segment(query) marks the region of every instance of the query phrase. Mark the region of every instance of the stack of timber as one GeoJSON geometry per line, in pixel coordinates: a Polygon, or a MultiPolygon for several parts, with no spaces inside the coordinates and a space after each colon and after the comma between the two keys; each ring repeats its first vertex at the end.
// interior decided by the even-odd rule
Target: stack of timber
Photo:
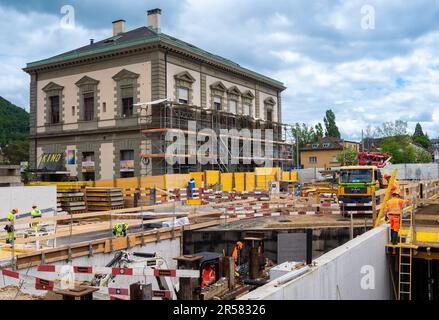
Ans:
{"type": "Polygon", "coordinates": [[[120,209],[124,208],[123,188],[101,187],[94,187],[96,188],[86,187],[86,198],[87,206],[89,211],[106,211],[120,209]]]}
{"type": "Polygon", "coordinates": [[[65,187],[57,186],[57,207],[58,215],[65,212],[71,214],[75,214],[87,212],[87,208],[85,199],[85,195],[84,191],[80,187],[71,185],[73,186],[63,186],[65,187]]]}

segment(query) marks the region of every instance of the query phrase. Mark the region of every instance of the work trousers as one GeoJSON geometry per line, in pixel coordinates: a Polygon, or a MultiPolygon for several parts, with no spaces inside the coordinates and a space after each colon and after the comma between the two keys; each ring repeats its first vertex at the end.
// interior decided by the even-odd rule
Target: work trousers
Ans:
{"type": "Polygon", "coordinates": [[[398,236],[399,232],[392,229],[391,230],[391,241],[393,245],[394,245],[398,244],[398,236]]]}

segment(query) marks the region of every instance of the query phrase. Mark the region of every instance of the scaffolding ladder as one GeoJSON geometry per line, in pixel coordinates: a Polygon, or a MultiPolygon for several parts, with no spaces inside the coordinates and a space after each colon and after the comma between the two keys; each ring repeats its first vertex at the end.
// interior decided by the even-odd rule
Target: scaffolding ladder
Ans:
{"type": "Polygon", "coordinates": [[[412,300],[412,278],[413,256],[413,250],[414,246],[412,245],[413,237],[413,213],[415,205],[413,201],[411,206],[402,211],[401,218],[401,226],[407,225],[409,226],[407,234],[400,234],[399,247],[399,270],[398,293],[398,300],[412,300]],[[408,212],[408,217],[404,217],[404,213],[408,212]]]}

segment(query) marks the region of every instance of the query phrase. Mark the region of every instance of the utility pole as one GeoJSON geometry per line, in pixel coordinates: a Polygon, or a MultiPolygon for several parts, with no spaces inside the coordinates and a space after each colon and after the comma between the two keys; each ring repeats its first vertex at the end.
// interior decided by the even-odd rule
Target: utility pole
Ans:
{"type": "Polygon", "coordinates": [[[299,143],[298,130],[296,130],[296,167],[297,167],[296,169],[298,170],[300,165],[299,160],[299,143]]]}

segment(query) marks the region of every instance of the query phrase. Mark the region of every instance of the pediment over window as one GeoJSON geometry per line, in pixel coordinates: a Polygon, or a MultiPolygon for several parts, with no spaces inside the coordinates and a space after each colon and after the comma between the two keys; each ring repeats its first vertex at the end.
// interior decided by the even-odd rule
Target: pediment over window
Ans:
{"type": "Polygon", "coordinates": [[[237,88],[239,87],[233,86],[228,89],[228,93],[237,95],[241,95],[241,91],[237,88]]]}
{"type": "Polygon", "coordinates": [[[94,79],[87,76],[85,76],[80,79],[80,80],[75,83],[77,86],[92,85],[98,85],[99,81],[94,79]]]}
{"type": "Polygon", "coordinates": [[[57,84],[53,82],[51,82],[46,85],[46,86],[41,89],[46,92],[51,91],[59,91],[63,90],[64,87],[57,84]]]}
{"type": "Polygon", "coordinates": [[[218,81],[210,85],[210,88],[213,90],[223,91],[223,92],[227,91],[227,90],[226,86],[220,81],[218,81]]]}
{"type": "Polygon", "coordinates": [[[137,79],[140,75],[131,71],[127,70],[128,69],[124,69],[120,71],[117,74],[112,77],[115,81],[119,81],[125,79],[137,79]]]}
{"type": "Polygon", "coordinates": [[[242,95],[243,98],[250,99],[254,99],[255,97],[253,93],[249,90],[246,90],[242,95]]]}
{"type": "Polygon", "coordinates": [[[265,104],[269,106],[273,106],[276,105],[276,101],[271,97],[269,97],[265,99],[264,102],[265,104]]]}
{"type": "Polygon", "coordinates": [[[184,71],[179,73],[174,76],[175,79],[185,81],[191,83],[195,82],[196,80],[188,71],[184,71]]]}

